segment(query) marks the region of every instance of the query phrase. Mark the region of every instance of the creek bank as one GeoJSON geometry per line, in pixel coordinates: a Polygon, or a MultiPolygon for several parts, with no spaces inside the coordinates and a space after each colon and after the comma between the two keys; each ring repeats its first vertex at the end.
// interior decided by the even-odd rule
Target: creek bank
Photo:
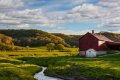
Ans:
{"type": "Polygon", "coordinates": [[[44,73],[44,71],[48,68],[46,67],[42,67],[42,71],[39,72],[34,75],[34,78],[38,80],[63,80],[63,79],[52,77],[46,76],[44,73]]]}
{"type": "Polygon", "coordinates": [[[34,75],[34,78],[38,80],[97,80],[95,79],[89,79],[81,76],[77,77],[71,77],[61,76],[57,74],[47,75],[44,74],[44,72],[47,68],[48,67],[43,67],[42,65],[42,71],[39,72],[34,75]]]}

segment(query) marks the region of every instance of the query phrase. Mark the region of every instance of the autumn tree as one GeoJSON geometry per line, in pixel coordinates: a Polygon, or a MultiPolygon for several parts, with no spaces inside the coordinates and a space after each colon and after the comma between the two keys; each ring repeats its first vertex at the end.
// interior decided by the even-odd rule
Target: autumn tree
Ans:
{"type": "Polygon", "coordinates": [[[60,51],[64,51],[65,50],[65,46],[61,44],[58,44],[56,47],[56,49],[60,51]]]}
{"type": "Polygon", "coordinates": [[[48,43],[46,46],[48,51],[50,51],[54,50],[55,46],[55,44],[53,43],[48,43]]]}

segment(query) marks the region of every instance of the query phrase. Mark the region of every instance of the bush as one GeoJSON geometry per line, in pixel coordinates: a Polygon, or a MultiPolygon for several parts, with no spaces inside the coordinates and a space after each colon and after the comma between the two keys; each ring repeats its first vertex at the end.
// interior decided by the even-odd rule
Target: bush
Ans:
{"type": "Polygon", "coordinates": [[[28,46],[26,46],[26,48],[28,51],[30,47],[28,46]]]}
{"type": "Polygon", "coordinates": [[[56,47],[56,49],[60,51],[64,51],[65,50],[65,46],[61,44],[58,44],[56,47]]]}
{"type": "Polygon", "coordinates": [[[55,44],[54,43],[50,43],[46,45],[48,51],[50,51],[54,50],[55,44]]]}
{"type": "Polygon", "coordinates": [[[3,51],[10,51],[19,50],[23,50],[23,48],[18,46],[10,45],[2,43],[0,43],[0,50],[3,51]]]}
{"type": "Polygon", "coordinates": [[[15,47],[13,45],[9,45],[2,43],[0,43],[0,50],[3,51],[11,51],[15,50],[15,47]]]}

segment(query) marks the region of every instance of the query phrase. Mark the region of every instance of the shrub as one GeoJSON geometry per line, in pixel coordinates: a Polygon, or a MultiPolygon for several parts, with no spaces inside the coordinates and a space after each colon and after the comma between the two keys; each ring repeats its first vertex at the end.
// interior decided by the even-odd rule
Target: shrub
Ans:
{"type": "Polygon", "coordinates": [[[58,44],[56,47],[56,49],[60,51],[64,51],[65,50],[65,46],[61,44],[58,44]]]}
{"type": "Polygon", "coordinates": [[[18,46],[10,45],[2,43],[0,43],[0,50],[3,51],[10,51],[19,50],[23,50],[23,48],[18,46]]]}
{"type": "Polygon", "coordinates": [[[26,46],[26,48],[28,51],[30,47],[28,46],[26,46]]]}
{"type": "Polygon", "coordinates": [[[2,43],[0,43],[0,50],[3,51],[10,51],[15,50],[15,47],[13,45],[9,45],[2,43]]]}

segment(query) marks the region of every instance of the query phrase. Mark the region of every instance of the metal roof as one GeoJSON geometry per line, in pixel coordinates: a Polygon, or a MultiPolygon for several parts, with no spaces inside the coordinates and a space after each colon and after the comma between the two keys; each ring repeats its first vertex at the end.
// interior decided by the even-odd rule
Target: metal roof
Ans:
{"type": "Polygon", "coordinates": [[[108,38],[103,35],[99,34],[92,34],[93,36],[100,40],[104,41],[115,42],[113,41],[112,40],[108,38]]]}

